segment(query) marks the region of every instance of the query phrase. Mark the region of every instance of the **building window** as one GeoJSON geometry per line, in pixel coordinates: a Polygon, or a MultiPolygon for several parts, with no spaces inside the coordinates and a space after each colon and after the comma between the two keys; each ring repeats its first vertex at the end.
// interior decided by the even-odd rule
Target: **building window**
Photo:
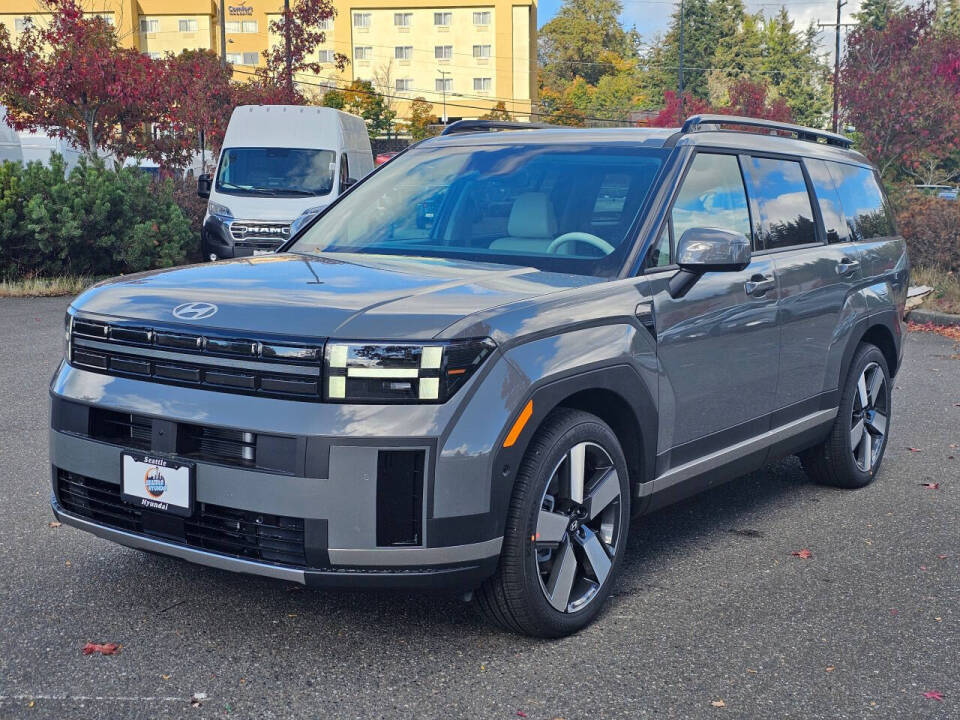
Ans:
{"type": "Polygon", "coordinates": [[[476,25],[485,26],[490,25],[491,21],[491,11],[473,11],[473,24],[476,25]]]}
{"type": "Polygon", "coordinates": [[[452,78],[436,78],[435,81],[435,91],[439,93],[446,92],[452,92],[452,78]]]}
{"type": "Polygon", "coordinates": [[[483,78],[473,78],[473,88],[475,92],[489,92],[492,87],[492,79],[487,77],[483,78]]]}
{"type": "Polygon", "coordinates": [[[354,58],[357,60],[370,60],[372,56],[372,47],[366,46],[359,46],[354,48],[354,58]]]}
{"type": "Polygon", "coordinates": [[[398,27],[411,27],[412,21],[413,13],[407,12],[402,13],[394,13],[394,25],[398,27]]]}
{"type": "Polygon", "coordinates": [[[227,62],[231,64],[242,64],[242,55],[239,53],[227,53],[226,56],[227,62]]]}
{"type": "Polygon", "coordinates": [[[319,29],[325,31],[330,30],[331,26],[331,22],[330,18],[325,18],[320,20],[317,26],[319,29]]]}
{"type": "Polygon", "coordinates": [[[15,30],[18,32],[23,32],[33,25],[32,17],[26,16],[25,17],[15,18],[15,30]]]}
{"type": "Polygon", "coordinates": [[[487,44],[488,45],[473,45],[473,57],[478,59],[483,58],[491,58],[491,45],[487,44]]]}
{"type": "Polygon", "coordinates": [[[149,51],[144,54],[148,57],[153,60],[158,60],[162,59],[162,53],[154,51],[149,51]]]}
{"type": "Polygon", "coordinates": [[[243,52],[243,65],[258,65],[258,58],[259,54],[256,52],[243,52]]]}
{"type": "Polygon", "coordinates": [[[395,84],[395,90],[399,92],[405,92],[413,90],[413,83],[412,79],[406,78],[408,79],[396,79],[395,84]]]}
{"type": "Polygon", "coordinates": [[[225,21],[225,33],[241,33],[241,25],[240,21],[225,21]]]}
{"type": "Polygon", "coordinates": [[[395,59],[400,60],[411,60],[412,58],[413,46],[395,46],[395,59]]]}
{"type": "Polygon", "coordinates": [[[140,19],[140,33],[155,33],[159,31],[159,20],[155,19],[140,19]]]}
{"type": "Polygon", "coordinates": [[[187,33],[196,32],[198,31],[198,21],[195,19],[179,19],[179,32],[187,33]]]}
{"type": "Polygon", "coordinates": [[[452,12],[434,12],[434,26],[449,26],[452,22],[452,12]]]}
{"type": "Polygon", "coordinates": [[[435,59],[442,59],[447,60],[452,59],[452,45],[443,45],[441,46],[435,46],[435,59]]]}
{"type": "Polygon", "coordinates": [[[245,20],[241,22],[241,33],[258,33],[258,21],[254,20],[245,20]]]}
{"type": "Polygon", "coordinates": [[[107,24],[111,26],[115,25],[114,15],[111,13],[93,13],[93,16],[101,19],[107,24]]]}
{"type": "Polygon", "coordinates": [[[322,63],[330,63],[334,62],[334,52],[331,50],[318,50],[318,61],[322,63]]]}
{"type": "Polygon", "coordinates": [[[372,15],[371,13],[354,13],[353,18],[353,26],[359,28],[370,28],[372,15]]]}

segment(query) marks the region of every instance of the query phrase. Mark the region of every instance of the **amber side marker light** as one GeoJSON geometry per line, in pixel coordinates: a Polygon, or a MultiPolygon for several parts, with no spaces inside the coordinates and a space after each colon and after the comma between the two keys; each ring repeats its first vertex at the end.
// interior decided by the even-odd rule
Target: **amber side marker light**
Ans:
{"type": "Polygon", "coordinates": [[[507,436],[502,447],[512,447],[518,438],[532,414],[533,408],[533,403],[531,399],[524,407],[507,436]]]}

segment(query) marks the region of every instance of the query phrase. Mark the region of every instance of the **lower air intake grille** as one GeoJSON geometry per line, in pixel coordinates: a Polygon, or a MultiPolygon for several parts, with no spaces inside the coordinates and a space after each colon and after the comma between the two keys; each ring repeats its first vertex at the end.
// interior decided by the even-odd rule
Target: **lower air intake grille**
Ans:
{"type": "Polygon", "coordinates": [[[382,450],[378,453],[377,476],[377,546],[399,546],[420,545],[422,541],[422,507],[424,464],[424,450],[382,450]]]}
{"type": "MultiPolygon", "coordinates": [[[[246,511],[198,502],[192,517],[186,518],[162,515],[162,540],[238,558],[301,567],[306,565],[304,519],[246,511]]],[[[123,502],[119,485],[104,482],[58,469],[56,493],[60,504],[67,512],[113,528],[148,535],[144,528],[156,526],[150,519],[158,516],[123,502]]]]}

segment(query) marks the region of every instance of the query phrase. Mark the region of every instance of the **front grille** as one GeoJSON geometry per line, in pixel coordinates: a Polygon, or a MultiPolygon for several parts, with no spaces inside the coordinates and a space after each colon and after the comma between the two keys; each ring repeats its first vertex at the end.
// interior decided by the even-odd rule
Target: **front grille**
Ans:
{"type": "Polygon", "coordinates": [[[91,413],[90,436],[99,440],[132,448],[147,450],[151,448],[152,430],[152,423],[150,419],[137,415],[102,409],[97,409],[91,413]]]}
{"type": "Polygon", "coordinates": [[[265,240],[255,240],[238,240],[234,242],[234,248],[239,249],[247,249],[267,251],[269,252],[276,251],[286,240],[277,241],[265,240]]]}
{"type": "Polygon", "coordinates": [[[178,439],[178,450],[180,454],[192,458],[245,466],[256,466],[256,457],[257,435],[251,432],[195,425],[181,424],[178,439]]]}
{"type": "Polygon", "coordinates": [[[231,337],[212,330],[200,334],[162,328],[75,318],[72,324],[70,363],[74,366],[104,374],[142,379],[160,383],[193,386],[216,391],[311,401],[321,401],[320,383],[323,343],[231,337]]]}
{"type": "Polygon", "coordinates": [[[290,225],[285,223],[259,222],[234,222],[230,224],[230,231],[234,240],[247,241],[255,239],[274,241],[278,246],[290,236],[290,225]]]}
{"type": "Polygon", "coordinates": [[[67,512],[113,528],[148,535],[155,535],[167,541],[220,554],[249,560],[302,567],[306,565],[304,519],[246,511],[198,502],[192,517],[182,518],[143,511],[122,501],[120,486],[57,469],[57,497],[60,504],[67,512]],[[163,530],[154,532],[154,526],[163,530]]]}

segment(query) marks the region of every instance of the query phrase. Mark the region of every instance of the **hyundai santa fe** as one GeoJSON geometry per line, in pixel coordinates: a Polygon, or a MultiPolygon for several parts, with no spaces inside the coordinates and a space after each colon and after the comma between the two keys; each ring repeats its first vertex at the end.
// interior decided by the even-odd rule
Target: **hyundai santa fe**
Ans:
{"type": "Polygon", "coordinates": [[[679,129],[565,129],[464,121],[400,154],[352,188],[274,254],[133,275],[102,283],[76,298],[66,315],[66,356],[53,378],[50,444],[54,512],[60,521],[121,544],[218,568],[319,586],[456,588],[505,629],[548,638],[584,628],[600,611],[623,561],[630,525],[638,516],[796,452],[815,481],[847,488],[866,486],[877,475],[891,431],[893,378],[900,366],[909,262],[875,171],[843,136],[796,126],[720,116],[694,116],[679,129]]]}

